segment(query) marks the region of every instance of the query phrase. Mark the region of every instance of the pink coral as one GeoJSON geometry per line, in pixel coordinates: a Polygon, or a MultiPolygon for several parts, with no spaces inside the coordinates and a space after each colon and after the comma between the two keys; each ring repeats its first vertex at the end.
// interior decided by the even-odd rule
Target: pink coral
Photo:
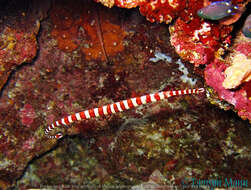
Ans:
{"type": "Polygon", "coordinates": [[[25,104],[23,108],[20,111],[20,116],[22,120],[21,120],[23,125],[28,126],[30,126],[33,122],[34,118],[36,118],[37,117],[35,112],[33,108],[30,104],[25,104]]]}
{"type": "Polygon", "coordinates": [[[239,116],[243,119],[247,119],[251,120],[251,101],[250,101],[247,93],[244,89],[240,89],[233,91],[224,88],[222,84],[225,78],[224,72],[227,67],[224,63],[216,59],[215,61],[207,66],[205,70],[205,77],[206,83],[214,89],[217,93],[219,97],[234,106],[237,111],[239,116]]]}
{"type": "Polygon", "coordinates": [[[224,100],[233,106],[234,110],[237,111],[239,116],[243,119],[249,119],[251,122],[251,87],[250,83],[251,73],[251,58],[250,60],[251,52],[251,45],[248,39],[243,37],[243,33],[239,32],[233,44],[231,53],[227,55],[224,61],[221,61],[217,58],[208,65],[205,70],[205,78],[207,85],[211,86],[216,92],[220,98],[220,99],[224,100]]]}

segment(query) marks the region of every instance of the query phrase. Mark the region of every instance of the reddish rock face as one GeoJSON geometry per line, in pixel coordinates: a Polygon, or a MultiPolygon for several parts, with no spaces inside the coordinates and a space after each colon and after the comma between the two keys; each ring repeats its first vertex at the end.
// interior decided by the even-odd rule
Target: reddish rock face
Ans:
{"type": "Polygon", "coordinates": [[[1,6],[0,31],[0,90],[6,82],[11,72],[23,63],[29,63],[33,60],[36,55],[37,51],[37,43],[36,36],[38,33],[40,26],[40,20],[44,18],[48,9],[48,3],[41,4],[32,2],[28,3],[13,1],[13,4],[9,3],[3,2],[1,6]]]}

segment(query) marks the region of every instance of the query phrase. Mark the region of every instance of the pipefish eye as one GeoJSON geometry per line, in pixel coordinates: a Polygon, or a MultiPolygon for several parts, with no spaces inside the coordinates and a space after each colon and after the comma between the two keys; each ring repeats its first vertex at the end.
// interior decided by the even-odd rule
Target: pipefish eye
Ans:
{"type": "Polygon", "coordinates": [[[197,15],[201,17],[204,15],[203,10],[201,10],[201,9],[197,11],[197,15]]]}

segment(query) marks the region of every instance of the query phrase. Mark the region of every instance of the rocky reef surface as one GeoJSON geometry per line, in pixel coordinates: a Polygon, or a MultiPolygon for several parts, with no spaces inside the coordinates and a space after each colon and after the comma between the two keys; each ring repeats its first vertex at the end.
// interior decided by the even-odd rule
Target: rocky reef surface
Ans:
{"type": "MultiPolygon", "coordinates": [[[[0,83],[1,87],[0,106],[0,188],[28,189],[26,188],[105,189],[115,188],[134,189],[152,187],[156,189],[164,188],[171,189],[176,185],[181,188],[192,183],[193,178],[204,179],[251,180],[250,172],[250,124],[237,116],[234,112],[221,110],[210,103],[216,104],[225,109],[234,108],[243,119],[250,119],[250,81],[246,83],[247,75],[239,81],[238,88],[233,90],[222,86],[222,82],[229,80],[224,74],[226,68],[237,68],[231,63],[241,51],[245,59],[250,59],[250,52],[246,47],[251,44],[240,32],[232,47],[233,51],[229,56],[226,64],[221,58],[221,51],[227,49],[226,44],[231,45],[231,33],[233,26],[205,21],[196,16],[196,11],[204,5],[198,1],[187,1],[185,5],[178,1],[174,1],[167,7],[173,20],[158,20],[155,14],[148,11],[152,1],[107,1],[101,2],[109,7],[115,5],[125,8],[140,6],[140,12],[136,9],[108,8],[92,1],[75,1],[63,0],[38,2],[25,0],[26,1],[2,1],[0,11],[0,68],[0,83]],[[74,123],[70,129],[64,128],[60,129],[68,135],[58,141],[46,138],[43,130],[54,121],[69,114],[121,100],[162,90],[204,87],[204,79],[211,88],[207,88],[207,95],[190,95],[173,97],[165,101],[154,103],[110,116],[74,123]],[[230,93],[238,101],[235,105],[227,98],[230,93]],[[169,23],[174,21],[170,27],[166,24],[150,23],[154,21],[169,23]]],[[[159,7],[160,12],[167,11],[163,7],[159,7]]],[[[246,4],[239,0],[235,4],[246,4]]]]}

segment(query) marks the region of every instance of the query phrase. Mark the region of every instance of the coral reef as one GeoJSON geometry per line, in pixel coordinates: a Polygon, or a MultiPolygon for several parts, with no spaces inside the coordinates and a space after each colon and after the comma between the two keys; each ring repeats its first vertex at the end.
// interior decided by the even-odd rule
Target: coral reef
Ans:
{"type": "MultiPolygon", "coordinates": [[[[206,82],[209,86],[213,87],[216,92],[221,92],[220,98],[228,102],[233,105],[233,107],[243,119],[250,119],[250,103],[249,99],[250,95],[250,85],[246,84],[236,91],[229,93],[229,96],[225,96],[228,92],[222,87],[222,82],[225,88],[236,88],[241,84],[250,80],[250,39],[244,38],[240,33],[239,36],[235,41],[234,46],[231,50],[236,51],[228,57],[233,57],[227,61],[228,63],[224,63],[218,60],[230,46],[232,37],[230,33],[233,27],[230,25],[233,21],[236,22],[239,17],[235,18],[230,18],[227,22],[226,20],[218,23],[206,21],[198,18],[192,14],[193,18],[188,22],[184,21],[184,17],[181,15],[169,29],[171,34],[171,44],[175,47],[178,54],[184,59],[192,63],[197,67],[202,64],[206,64],[205,77],[206,82]],[[223,81],[221,81],[221,77],[217,76],[224,70],[225,73],[223,81]],[[230,98],[232,93],[241,94],[236,98],[230,98]],[[227,68],[227,64],[232,65],[227,68]],[[244,55],[240,55],[241,52],[244,55]]],[[[233,5],[238,4],[244,11],[245,1],[232,1],[233,5]]],[[[229,105],[225,107],[225,109],[229,109],[229,105]]],[[[219,101],[211,101],[214,103],[219,101]]]]}
{"type": "MultiPolygon", "coordinates": [[[[0,3],[0,11],[1,19],[6,17],[0,25],[3,39],[0,43],[2,55],[18,61],[8,68],[7,64],[1,64],[2,75],[8,75],[14,67],[24,61],[29,62],[36,55],[32,63],[19,66],[9,79],[8,83],[1,92],[0,101],[0,189],[12,188],[17,189],[40,188],[50,189],[65,188],[72,189],[87,188],[94,189],[123,187],[136,188],[140,184],[152,184],[156,187],[163,186],[182,186],[182,181],[194,178],[210,179],[219,177],[238,179],[242,178],[251,181],[250,172],[250,123],[242,120],[233,113],[218,109],[210,104],[207,99],[226,109],[234,108],[243,119],[250,119],[251,82],[245,82],[240,78],[241,84],[235,89],[225,89],[222,84],[225,79],[225,70],[233,65],[231,57],[242,54],[249,58],[249,43],[244,36],[239,34],[229,57],[224,61],[220,58],[221,52],[231,44],[232,25],[226,26],[218,22],[205,21],[196,15],[197,10],[203,7],[203,2],[198,0],[180,1],[164,1],[165,5],[170,6],[170,12],[162,7],[158,0],[154,10],[150,9],[154,1],[100,1],[109,7],[116,5],[129,8],[138,6],[150,20],[162,21],[160,15],[166,13],[172,17],[173,24],[170,28],[171,36],[166,25],[148,22],[136,9],[128,10],[103,7],[91,1],[47,0],[40,5],[33,1],[19,1],[26,9],[22,10],[12,4],[16,1],[5,1],[0,3]],[[90,120],[74,123],[71,128],[59,129],[67,136],[57,141],[44,136],[44,129],[54,121],[73,113],[125,99],[159,91],[203,87],[202,78],[194,75],[192,65],[184,60],[193,62],[199,74],[203,75],[203,68],[198,65],[207,64],[204,72],[207,85],[213,88],[207,88],[207,96],[178,96],[159,103],[153,103],[107,117],[94,118],[90,120]],[[2,7],[9,8],[7,13],[2,11],[2,7]],[[6,48],[14,49],[5,52],[6,48]],[[181,10],[179,6],[186,6],[181,10]]],[[[243,4],[244,0],[232,0],[233,4],[243,4]]],[[[0,80],[2,85],[6,82],[6,77],[0,80]]],[[[169,18],[162,22],[170,22],[169,18]]]]}

